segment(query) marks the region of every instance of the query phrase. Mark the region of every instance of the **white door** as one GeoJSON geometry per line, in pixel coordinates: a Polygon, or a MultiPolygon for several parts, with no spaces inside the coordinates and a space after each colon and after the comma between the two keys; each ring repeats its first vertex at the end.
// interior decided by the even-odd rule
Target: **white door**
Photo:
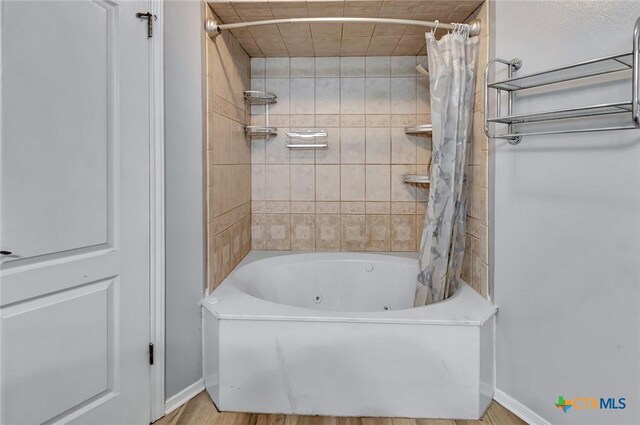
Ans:
{"type": "Polygon", "coordinates": [[[3,424],[77,423],[82,424],[145,424],[149,422],[149,335],[150,189],[149,44],[146,21],[135,16],[137,12],[148,12],[146,1],[0,1],[2,65],[1,112],[0,249],[13,254],[3,256],[0,268],[1,382],[1,420],[3,424]]]}

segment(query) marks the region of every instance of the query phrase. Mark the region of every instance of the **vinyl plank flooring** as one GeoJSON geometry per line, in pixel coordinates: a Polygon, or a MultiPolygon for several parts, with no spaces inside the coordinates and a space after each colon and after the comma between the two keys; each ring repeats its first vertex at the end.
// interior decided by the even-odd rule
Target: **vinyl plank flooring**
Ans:
{"type": "Polygon", "coordinates": [[[493,401],[488,410],[485,416],[490,418],[492,425],[527,425],[526,423],[511,412],[498,403],[493,401]]]}
{"type": "Polygon", "coordinates": [[[526,423],[494,401],[480,421],[431,419],[379,418],[365,417],[361,418],[343,417],[307,416],[271,414],[260,414],[229,412],[219,412],[205,391],[203,391],[191,400],[165,417],[154,423],[154,425],[526,425],[526,423]]]}
{"type": "Polygon", "coordinates": [[[278,414],[251,414],[251,425],[285,425],[286,416],[278,414]]]}

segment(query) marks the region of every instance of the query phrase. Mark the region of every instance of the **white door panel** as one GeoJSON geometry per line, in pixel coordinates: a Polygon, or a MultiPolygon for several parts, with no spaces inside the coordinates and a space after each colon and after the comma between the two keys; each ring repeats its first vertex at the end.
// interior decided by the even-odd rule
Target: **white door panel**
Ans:
{"type": "Polygon", "coordinates": [[[117,314],[114,310],[113,298],[117,279],[107,279],[41,298],[37,298],[4,308],[2,313],[4,341],[12,341],[3,349],[3,363],[14,366],[6,368],[2,378],[8,389],[5,401],[7,406],[20,405],[25,400],[39,408],[20,411],[11,408],[5,418],[6,423],[42,423],[98,395],[111,396],[110,383],[113,379],[113,345],[110,341],[114,331],[114,322],[117,314]]]}
{"type": "Polygon", "coordinates": [[[0,2],[2,41],[2,117],[0,201],[0,248],[14,253],[1,259],[0,274],[1,375],[0,423],[7,424],[64,423],[93,424],[144,424],[149,422],[149,302],[150,226],[149,44],[146,21],[136,18],[136,12],[147,12],[148,3],[131,1],[84,1],[0,2]]]}
{"type": "Polygon", "coordinates": [[[109,108],[114,96],[117,82],[114,70],[118,30],[114,24],[117,6],[105,3],[85,2],[5,2],[4,7],[3,34],[5,38],[3,76],[7,84],[3,87],[5,99],[10,99],[10,107],[3,110],[3,137],[11,142],[3,145],[3,178],[8,183],[3,185],[2,230],[3,245],[10,248],[19,259],[108,243],[108,150],[113,148],[117,110],[109,108]],[[58,165],[63,159],[65,167],[58,165]]]}

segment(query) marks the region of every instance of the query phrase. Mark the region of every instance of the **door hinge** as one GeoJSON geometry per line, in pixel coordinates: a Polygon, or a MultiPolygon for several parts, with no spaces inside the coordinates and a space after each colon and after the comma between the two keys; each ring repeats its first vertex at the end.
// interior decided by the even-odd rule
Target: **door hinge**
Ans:
{"type": "Polygon", "coordinates": [[[153,343],[149,343],[149,363],[150,365],[154,365],[154,345],[153,343]]]}
{"type": "Polygon", "coordinates": [[[136,17],[139,18],[143,19],[147,19],[147,26],[148,38],[152,38],[153,34],[153,20],[157,20],[157,16],[152,14],[148,12],[144,13],[138,12],[140,13],[136,13],[136,17]]]}

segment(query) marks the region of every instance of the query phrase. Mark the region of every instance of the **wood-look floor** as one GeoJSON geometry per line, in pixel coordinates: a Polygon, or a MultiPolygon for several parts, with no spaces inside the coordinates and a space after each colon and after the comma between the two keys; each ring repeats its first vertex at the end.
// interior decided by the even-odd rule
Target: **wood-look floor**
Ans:
{"type": "Polygon", "coordinates": [[[478,421],[454,420],[407,419],[399,418],[363,418],[281,415],[277,415],[242,413],[218,412],[207,393],[203,391],[193,399],[165,417],[154,423],[154,425],[526,425],[526,423],[494,401],[482,419],[478,421]]]}

